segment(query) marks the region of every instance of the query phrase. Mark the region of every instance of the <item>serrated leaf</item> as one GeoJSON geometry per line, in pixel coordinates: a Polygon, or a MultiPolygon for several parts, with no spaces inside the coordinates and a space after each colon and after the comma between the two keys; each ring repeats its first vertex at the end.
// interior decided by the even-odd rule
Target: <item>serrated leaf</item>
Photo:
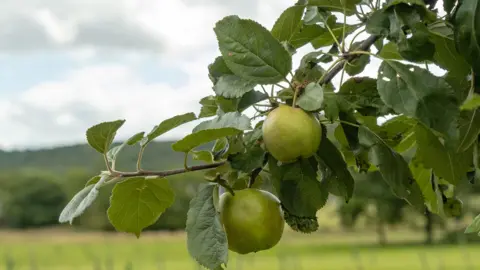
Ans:
{"type": "Polygon", "coordinates": [[[90,146],[100,153],[104,154],[108,152],[109,148],[113,141],[115,137],[117,132],[125,122],[125,120],[116,120],[118,121],[105,122],[95,125],[88,129],[86,133],[87,140],[90,146]]]}
{"type": "Polygon", "coordinates": [[[194,160],[203,161],[209,163],[213,163],[214,158],[212,153],[209,151],[201,150],[203,151],[192,151],[192,157],[194,160]]]}
{"type": "Polygon", "coordinates": [[[316,179],[317,173],[317,162],[312,162],[312,158],[308,160],[304,159],[300,160],[294,163],[278,166],[277,160],[270,156],[268,162],[275,188],[283,205],[289,213],[298,217],[315,217],[317,210],[324,206],[328,198],[328,191],[326,185],[324,185],[316,179]]]}
{"type": "Polygon", "coordinates": [[[175,195],[166,178],[155,178],[133,177],[116,184],[112,191],[112,195],[110,199],[110,205],[107,212],[110,223],[115,227],[117,231],[132,233],[139,237],[143,229],[155,223],[161,215],[168,208],[172,205],[175,199],[175,195]]]}
{"type": "Polygon", "coordinates": [[[423,167],[421,163],[415,161],[411,161],[409,166],[413,176],[418,184],[421,190],[426,203],[432,213],[438,214],[440,210],[439,206],[440,206],[439,200],[442,200],[437,195],[435,191],[432,186],[431,177],[431,169],[427,169],[423,167]]]}
{"type": "Polygon", "coordinates": [[[366,77],[354,77],[349,79],[343,83],[338,94],[340,96],[349,103],[352,108],[356,110],[361,114],[365,116],[382,116],[392,112],[384,103],[380,97],[377,90],[377,80],[372,78],[366,77]]]}
{"type": "Polygon", "coordinates": [[[241,97],[248,92],[253,90],[256,85],[256,83],[251,82],[240,77],[235,75],[224,75],[219,78],[217,82],[213,88],[216,94],[223,97],[228,98],[237,98],[241,97]]]}
{"type": "Polygon", "coordinates": [[[187,246],[189,254],[201,265],[209,269],[217,269],[228,262],[228,244],[226,234],[220,221],[220,217],[215,209],[214,197],[213,194],[216,185],[206,185],[191,199],[187,216],[186,228],[187,238],[187,246]]]}
{"type": "Polygon", "coordinates": [[[279,41],[286,41],[290,43],[291,39],[299,30],[302,24],[302,17],[306,6],[300,5],[294,5],[284,10],[274,24],[271,31],[272,35],[279,41]]]}
{"type": "Polygon", "coordinates": [[[368,148],[368,157],[370,162],[378,168],[383,178],[391,188],[393,193],[398,197],[404,199],[414,207],[423,212],[424,202],[421,191],[419,186],[413,177],[407,162],[405,160],[401,155],[394,151],[373,132],[364,126],[360,126],[358,134],[360,142],[362,145],[368,148]]]}
{"type": "Polygon", "coordinates": [[[472,97],[468,98],[461,106],[460,109],[463,110],[478,110],[476,109],[480,107],[480,95],[475,93],[473,93],[472,97]]]}
{"type": "Polygon", "coordinates": [[[225,17],[216,23],[214,30],[218,40],[218,44],[224,60],[229,69],[236,75],[248,80],[261,84],[271,84],[276,83],[284,79],[290,71],[292,67],[292,59],[290,54],[274,36],[270,32],[257,22],[247,19],[242,19],[235,15],[225,17]]]}
{"type": "Polygon", "coordinates": [[[227,98],[220,96],[216,96],[216,103],[218,107],[218,109],[216,113],[217,116],[221,116],[227,113],[232,112],[236,112],[239,101],[239,98],[227,98]]]}
{"type": "Polygon", "coordinates": [[[203,98],[202,98],[199,103],[202,105],[201,110],[199,116],[199,118],[209,117],[211,116],[215,116],[218,109],[218,106],[216,102],[216,97],[214,96],[208,96],[203,98]]]}
{"type": "Polygon", "coordinates": [[[209,65],[208,68],[209,72],[209,76],[213,84],[216,84],[218,80],[221,76],[228,75],[234,75],[234,73],[229,69],[224,60],[222,56],[219,56],[215,58],[214,62],[209,65]]]}
{"type": "Polygon", "coordinates": [[[316,83],[317,82],[313,82],[308,84],[305,88],[304,93],[300,96],[296,102],[296,104],[304,110],[307,111],[314,111],[318,110],[322,107],[324,98],[323,87],[316,83]]]}
{"type": "Polygon", "coordinates": [[[426,168],[432,168],[436,175],[455,185],[464,177],[469,169],[470,159],[470,155],[466,155],[465,153],[456,153],[456,151],[443,145],[433,133],[422,125],[417,125],[415,129],[415,133],[417,141],[417,156],[418,158],[426,168]]]}
{"type": "Polygon", "coordinates": [[[259,91],[254,90],[248,92],[242,96],[238,103],[237,107],[237,111],[242,112],[251,106],[257,103],[265,100],[269,98],[269,96],[268,95],[264,93],[259,91]]]}
{"type": "Polygon", "coordinates": [[[321,8],[322,9],[334,12],[340,12],[345,14],[348,16],[355,14],[356,10],[355,6],[361,2],[360,0],[309,0],[308,3],[309,6],[316,6],[321,8]]]}
{"type": "Polygon", "coordinates": [[[172,150],[180,152],[188,152],[196,147],[215,140],[229,136],[235,135],[243,132],[241,130],[234,128],[219,128],[217,129],[209,129],[201,130],[197,132],[190,134],[186,136],[182,139],[172,144],[172,150]]]}
{"type": "Polygon", "coordinates": [[[477,140],[480,135],[480,109],[477,109],[473,111],[463,111],[462,116],[460,121],[459,130],[460,135],[459,142],[460,142],[457,151],[465,151],[477,140]]]}
{"type": "Polygon", "coordinates": [[[409,37],[401,32],[400,31],[399,38],[397,44],[399,53],[403,59],[413,62],[420,62],[429,61],[433,60],[435,52],[435,46],[429,39],[428,33],[423,32],[416,29],[420,26],[424,26],[422,22],[419,22],[415,30],[411,36],[409,37]]]}
{"type": "Polygon", "coordinates": [[[159,125],[155,126],[149,134],[147,134],[146,139],[141,143],[143,147],[152,141],[156,138],[173,129],[184,124],[192,121],[197,119],[194,113],[185,113],[187,114],[178,115],[171,118],[165,120],[160,123],[159,125]]]}
{"type": "Polygon", "coordinates": [[[459,112],[458,106],[458,102],[452,88],[446,82],[443,78],[437,77],[425,70],[413,65],[405,65],[395,61],[386,60],[380,65],[377,83],[378,92],[385,104],[395,110],[397,113],[416,118],[427,126],[451,138],[457,138],[456,124],[459,112]]]}
{"type": "Polygon", "coordinates": [[[203,130],[209,129],[230,128],[234,128],[240,130],[247,130],[252,129],[250,120],[247,116],[242,114],[238,112],[229,112],[210,120],[205,121],[196,126],[193,130],[193,132],[197,132],[203,130]]]}
{"type": "Polygon", "coordinates": [[[382,49],[378,54],[378,55],[384,59],[395,60],[403,60],[402,56],[398,53],[398,48],[395,42],[389,42],[388,43],[384,45],[382,49]]]}
{"type": "Polygon", "coordinates": [[[454,31],[454,38],[457,51],[469,62],[475,72],[479,72],[480,68],[480,3],[477,1],[460,1],[459,5],[456,11],[453,19],[454,31]]]}
{"type": "Polygon", "coordinates": [[[346,164],[341,153],[329,139],[323,136],[320,146],[317,152],[318,156],[329,169],[333,173],[333,178],[330,183],[334,185],[339,193],[341,197],[342,195],[347,203],[353,195],[354,187],[354,180],[348,169],[346,164]]]}
{"type": "Polygon", "coordinates": [[[258,145],[256,145],[246,150],[245,152],[236,154],[229,156],[230,165],[233,169],[242,171],[246,173],[250,173],[257,168],[262,168],[266,152],[258,145]]]}

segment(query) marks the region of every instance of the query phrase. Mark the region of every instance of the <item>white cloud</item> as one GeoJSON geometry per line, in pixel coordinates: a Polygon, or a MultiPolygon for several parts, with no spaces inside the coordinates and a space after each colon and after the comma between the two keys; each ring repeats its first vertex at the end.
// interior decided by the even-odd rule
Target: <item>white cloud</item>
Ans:
{"type": "MultiPolygon", "coordinates": [[[[166,84],[158,83],[150,84],[144,83],[135,71],[126,66],[108,65],[103,65],[79,69],[70,73],[61,81],[43,83],[24,92],[15,98],[1,102],[0,123],[4,126],[8,126],[11,132],[0,134],[0,140],[6,145],[0,145],[5,148],[14,147],[78,143],[86,141],[84,135],[87,128],[102,121],[110,121],[118,119],[127,119],[125,124],[118,134],[119,138],[125,138],[139,131],[149,131],[155,125],[167,118],[192,111],[198,113],[200,106],[197,101],[202,97],[209,94],[209,83],[208,78],[202,78],[195,71],[185,85],[179,88],[173,88],[166,84]]],[[[195,122],[166,134],[165,139],[179,138],[190,132],[195,122]]]]}

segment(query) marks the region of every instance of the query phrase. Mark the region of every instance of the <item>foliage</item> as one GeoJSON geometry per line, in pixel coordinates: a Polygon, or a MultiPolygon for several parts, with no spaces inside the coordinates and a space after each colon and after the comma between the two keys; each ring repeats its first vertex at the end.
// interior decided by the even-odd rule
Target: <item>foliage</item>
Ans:
{"type": "MultiPolygon", "coordinates": [[[[409,205],[421,213],[427,208],[440,217],[447,218],[445,202],[456,201],[447,191],[468,183],[472,172],[475,179],[480,179],[478,105],[480,41],[480,5],[475,1],[448,2],[443,6],[447,16],[441,17],[434,3],[425,4],[423,0],[351,1],[329,0],[300,0],[281,13],[270,30],[254,20],[232,15],[221,18],[213,28],[220,53],[207,68],[214,92],[199,101],[201,108],[199,113],[190,112],[164,120],[147,133],[141,130],[116,148],[111,145],[126,119],[98,123],[87,130],[87,142],[105,160],[105,167],[66,207],[59,220],[65,223],[81,215],[108,186],[114,186],[108,210],[111,223],[116,230],[134,233],[138,237],[173,205],[175,196],[170,186],[173,175],[205,170],[205,180],[209,183],[191,201],[186,221],[188,251],[198,263],[211,270],[223,269],[228,263],[228,247],[223,226],[219,221],[216,206],[219,193],[252,187],[265,179],[272,179],[268,184],[280,200],[286,223],[297,232],[310,233],[318,229],[317,211],[321,210],[330,196],[340,196],[357,213],[361,210],[357,204],[360,197],[372,197],[371,193],[360,196],[364,188],[373,192],[379,213],[386,222],[392,222],[402,207],[409,205]],[[263,125],[266,115],[283,104],[308,111],[322,127],[322,142],[311,156],[304,156],[286,164],[275,160],[263,140],[263,125]],[[173,129],[193,120],[202,120],[191,133],[172,144],[172,150],[185,156],[183,168],[163,171],[147,170],[142,167],[145,152],[152,141],[173,129]],[[116,161],[127,147],[137,147],[138,153],[135,168],[128,171],[118,170],[116,161]],[[307,45],[317,49],[300,57],[300,65],[295,68],[293,59],[299,49],[307,45]],[[362,72],[370,69],[374,58],[381,61],[376,78],[366,77],[362,72]],[[430,72],[431,65],[447,71],[443,77],[430,72]],[[334,86],[332,79],[341,72],[340,83],[334,86]],[[357,23],[347,25],[347,17],[357,19],[357,23]],[[368,38],[358,40],[362,31],[370,34],[368,38]],[[392,208],[381,200],[394,201],[396,206],[392,208]],[[390,118],[381,125],[377,121],[384,116],[390,118]],[[189,165],[191,159],[198,161],[201,165],[189,165]]],[[[478,232],[480,228],[474,223],[466,232],[478,232]]],[[[291,129],[292,138],[301,130],[291,129]]],[[[306,143],[299,139],[297,148],[306,143]]]]}

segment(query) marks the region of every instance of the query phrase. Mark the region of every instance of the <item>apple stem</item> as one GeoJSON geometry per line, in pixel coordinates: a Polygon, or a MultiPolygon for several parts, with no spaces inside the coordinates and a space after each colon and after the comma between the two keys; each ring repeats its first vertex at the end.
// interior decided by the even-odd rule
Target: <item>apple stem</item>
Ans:
{"type": "Polygon", "coordinates": [[[296,101],[300,87],[296,87],[295,90],[293,99],[292,106],[294,109],[296,106],[296,101]]]}

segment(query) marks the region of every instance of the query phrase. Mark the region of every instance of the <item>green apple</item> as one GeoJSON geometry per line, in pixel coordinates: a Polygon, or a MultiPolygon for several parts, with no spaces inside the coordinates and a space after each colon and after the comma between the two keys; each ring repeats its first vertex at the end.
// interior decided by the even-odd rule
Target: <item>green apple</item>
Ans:
{"type": "Polygon", "coordinates": [[[296,108],[282,104],[270,112],[267,116],[263,124],[262,130],[264,143],[267,150],[274,158],[283,163],[290,163],[296,161],[299,157],[306,158],[311,157],[318,149],[320,145],[322,136],[322,127],[316,118],[311,114],[306,112],[300,108],[296,108]]]}
{"type": "Polygon", "coordinates": [[[229,250],[233,251],[240,254],[246,254],[269,249],[275,246],[280,240],[283,234],[285,224],[279,199],[274,195],[267,191],[251,188],[248,188],[240,190],[234,192],[235,196],[228,192],[221,194],[219,202],[219,209],[221,220],[227,236],[229,250]]]}

